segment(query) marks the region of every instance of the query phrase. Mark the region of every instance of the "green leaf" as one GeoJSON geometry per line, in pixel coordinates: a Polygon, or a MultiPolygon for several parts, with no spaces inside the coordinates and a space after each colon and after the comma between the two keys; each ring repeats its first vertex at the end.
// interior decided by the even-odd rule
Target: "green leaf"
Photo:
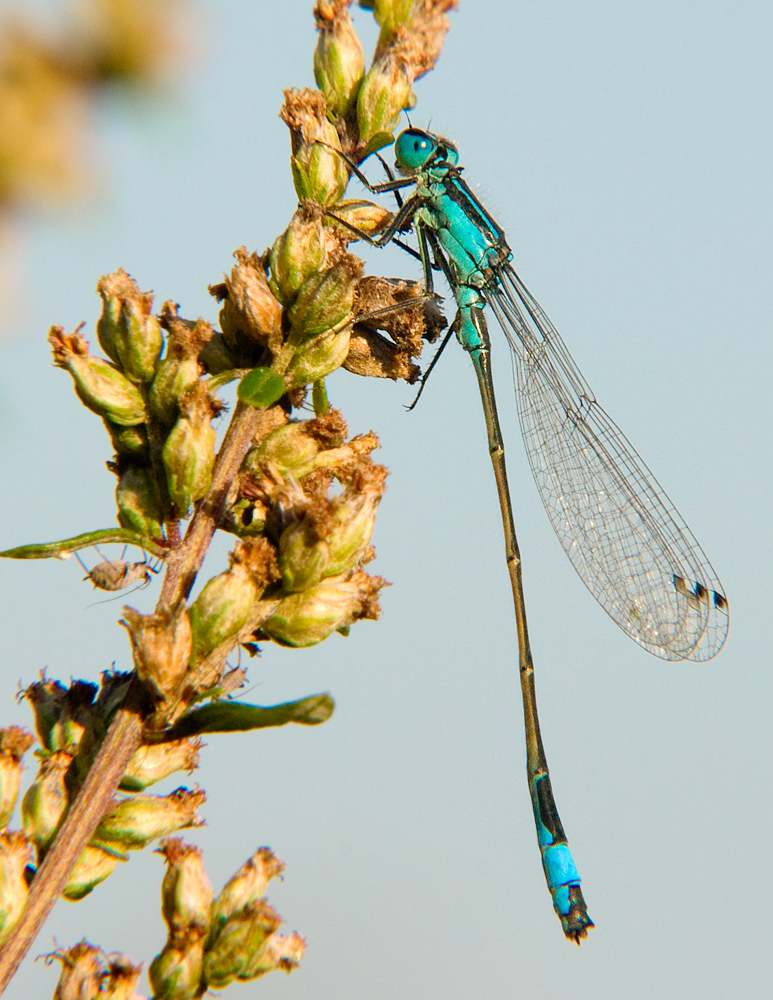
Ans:
{"type": "Polygon", "coordinates": [[[19,559],[58,558],[68,558],[74,551],[94,545],[113,543],[136,546],[158,557],[165,557],[169,552],[151,540],[129,530],[118,528],[111,528],[85,533],[62,541],[22,546],[0,552],[0,557],[19,559]]]}
{"type": "Polygon", "coordinates": [[[166,736],[170,740],[210,732],[225,732],[244,731],[293,723],[315,725],[327,721],[334,712],[334,700],[326,693],[307,697],[298,701],[267,707],[256,706],[233,700],[220,700],[192,710],[182,717],[166,736]]]}
{"type": "Polygon", "coordinates": [[[287,391],[284,379],[269,368],[261,367],[255,367],[242,380],[237,390],[237,395],[240,401],[252,406],[261,408],[266,407],[277,401],[287,391]]]}

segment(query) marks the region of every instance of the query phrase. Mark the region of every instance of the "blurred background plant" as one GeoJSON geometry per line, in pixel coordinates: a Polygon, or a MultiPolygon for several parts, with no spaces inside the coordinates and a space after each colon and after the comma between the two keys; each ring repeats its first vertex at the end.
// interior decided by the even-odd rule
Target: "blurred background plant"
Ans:
{"type": "Polygon", "coordinates": [[[86,204],[103,182],[99,165],[99,111],[109,96],[118,91],[128,98],[151,102],[176,85],[193,58],[195,30],[190,0],[134,0],[130,5],[117,0],[71,0],[48,18],[21,5],[0,11],[0,309],[3,303],[3,292],[9,290],[9,269],[13,274],[26,220],[33,214],[86,204]]]}

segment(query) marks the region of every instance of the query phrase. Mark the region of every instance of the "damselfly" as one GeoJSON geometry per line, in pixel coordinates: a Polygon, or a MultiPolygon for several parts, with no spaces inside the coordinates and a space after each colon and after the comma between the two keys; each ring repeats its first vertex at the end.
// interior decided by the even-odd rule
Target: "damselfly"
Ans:
{"type": "Polygon", "coordinates": [[[372,186],[355,166],[357,176],[373,193],[395,191],[413,184],[414,190],[378,239],[357,234],[382,247],[412,225],[416,234],[427,296],[433,295],[432,268],[442,270],[455,297],[458,310],[451,331],[471,357],[477,375],[487,426],[489,448],[499,495],[518,632],[520,671],[525,720],[529,785],[545,877],[566,936],[579,943],[593,924],[587,912],[580,881],[556,808],[540,733],[521,577],[521,561],[514,528],[501,436],[490,370],[490,344],[483,308],[490,305],[506,336],[514,356],[518,410],[527,453],[540,495],[559,541],[586,586],[615,622],[642,647],[663,658],[704,660],[717,655],[726,637],[729,621],[727,600],[716,574],[686,523],[617,425],[599,405],[554,326],[511,266],[512,254],[504,234],[462,178],[455,145],[432,133],[409,127],[395,142],[396,167],[403,176],[372,186]]]}

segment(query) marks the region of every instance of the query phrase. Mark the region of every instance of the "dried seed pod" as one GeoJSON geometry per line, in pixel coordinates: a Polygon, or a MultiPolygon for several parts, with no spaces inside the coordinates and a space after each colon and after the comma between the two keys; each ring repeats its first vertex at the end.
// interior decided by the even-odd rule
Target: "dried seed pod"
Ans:
{"type": "Polygon", "coordinates": [[[134,662],[139,678],[155,699],[163,703],[174,699],[189,668],[192,648],[192,633],[188,616],[185,612],[175,614],[171,612],[143,615],[128,606],[124,611],[124,617],[120,622],[130,634],[134,662]]]}

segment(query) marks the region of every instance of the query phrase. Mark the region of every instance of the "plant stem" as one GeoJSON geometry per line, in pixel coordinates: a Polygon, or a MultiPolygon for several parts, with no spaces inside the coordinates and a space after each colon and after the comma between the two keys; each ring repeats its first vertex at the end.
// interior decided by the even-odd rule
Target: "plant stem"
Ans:
{"type": "MultiPolygon", "coordinates": [[[[34,877],[23,915],[0,952],[0,995],[4,991],[67,883],[74,866],[106,811],[133,755],[141,743],[143,724],[150,709],[146,694],[135,675],[125,698],[112,723],[89,772],[52,846],[34,877]]],[[[209,490],[197,507],[181,546],[171,552],[156,612],[170,609],[190,593],[224,508],[230,488],[265,411],[238,402],[218,453],[209,490]]]]}
{"type": "Polygon", "coordinates": [[[142,722],[142,706],[145,700],[143,688],[135,678],[110,728],[91,769],[55,841],[35,875],[23,915],[0,953],[0,995],[4,991],[67,883],[73,867],[111,802],[113,794],[141,740],[142,722]]]}

